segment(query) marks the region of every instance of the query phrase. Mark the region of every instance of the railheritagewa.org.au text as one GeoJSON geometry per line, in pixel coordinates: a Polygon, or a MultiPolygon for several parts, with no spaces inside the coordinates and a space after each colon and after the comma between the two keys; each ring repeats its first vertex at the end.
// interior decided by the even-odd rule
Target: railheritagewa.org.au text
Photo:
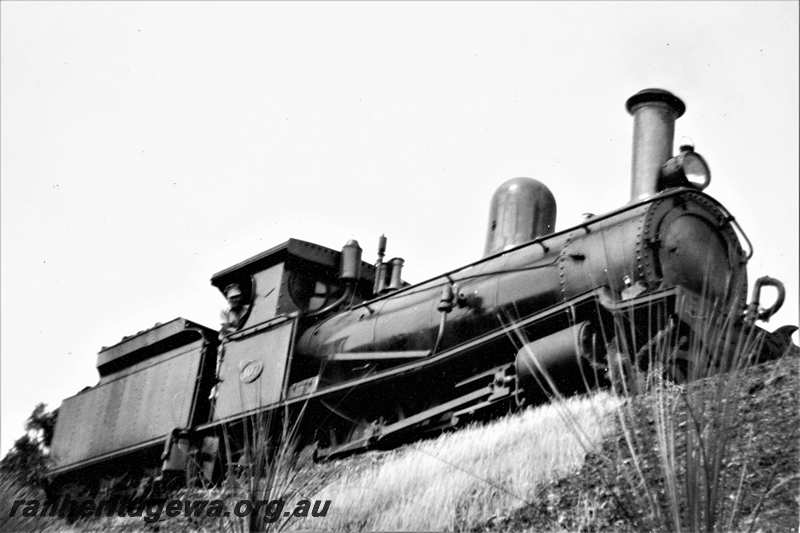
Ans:
{"type": "Polygon", "coordinates": [[[123,499],[96,500],[92,499],[72,499],[66,497],[58,502],[47,502],[34,499],[18,499],[13,502],[8,516],[39,517],[75,517],[85,518],[107,516],[132,517],[142,517],[145,522],[154,522],[164,518],[175,518],[180,516],[191,518],[247,517],[260,514],[268,522],[275,522],[282,518],[321,518],[327,515],[331,504],[331,500],[311,500],[301,499],[293,503],[288,503],[281,499],[264,500],[176,499],[164,499],[145,501],[123,499]]]}

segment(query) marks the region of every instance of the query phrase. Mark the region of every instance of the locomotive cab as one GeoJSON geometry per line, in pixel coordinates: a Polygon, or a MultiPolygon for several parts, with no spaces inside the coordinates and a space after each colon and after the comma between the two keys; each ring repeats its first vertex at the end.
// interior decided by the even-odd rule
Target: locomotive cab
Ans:
{"type": "Polygon", "coordinates": [[[233,283],[241,287],[249,309],[236,330],[221,336],[222,345],[220,350],[212,420],[217,421],[237,418],[257,409],[268,407],[285,399],[290,378],[307,377],[301,368],[293,368],[293,350],[301,319],[334,304],[347,294],[354,304],[368,299],[372,296],[374,266],[361,262],[359,278],[353,280],[348,293],[347,284],[340,274],[341,252],[298,239],[290,239],[282,244],[219,272],[212,277],[211,283],[222,292],[233,283]]]}
{"type": "MultiPolygon", "coordinates": [[[[244,330],[293,313],[309,313],[319,310],[336,300],[345,288],[339,276],[339,268],[341,252],[322,246],[296,239],[289,239],[283,243],[217,273],[212,276],[211,283],[224,294],[224,288],[234,283],[243,289],[245,301],[252,307],[238,329],[244,330]]],[[[366,263],[361,264],[361,275],[354,292],[354,301],[362,301],[371,297],[374,277],[374,267],[366,263]]]]}

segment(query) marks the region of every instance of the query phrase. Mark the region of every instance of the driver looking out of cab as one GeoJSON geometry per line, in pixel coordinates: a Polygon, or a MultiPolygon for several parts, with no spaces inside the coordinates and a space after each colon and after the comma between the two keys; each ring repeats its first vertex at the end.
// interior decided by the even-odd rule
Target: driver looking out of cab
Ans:
{"type": "Polygon", "coordinates": [[[238,284],[233,283],[226,286],[223,292],[227,300],[229,307],[221,311],[221,319],[220,338],[227,336],[236,331],[242,326],[250,308],[249,304],[244,303],[244,299],[242,291],[238,284]]]}

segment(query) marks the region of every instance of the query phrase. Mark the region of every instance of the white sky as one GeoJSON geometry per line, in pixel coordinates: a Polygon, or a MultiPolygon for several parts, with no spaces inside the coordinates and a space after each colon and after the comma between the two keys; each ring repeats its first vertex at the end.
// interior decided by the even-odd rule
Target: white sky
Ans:
{"type": "Polygon", "coordinates": [[[2,2],[2,319],[1,332],[2,418],[0,452],[4,453],[22,432],[24,420],[39,400],[53,406],[96,380],[95,352],[126,335],[181,315],[214,327],[223,299],[208,283],[211,273],[294,236],[336,248],[356,237],[372,262],[379,233],[389,235],[389,254],[407,258],[406,278],[415,282],[481,257],[490,195],[503,180],[524,174],[547,182],[558,202],[559,230],[579,220],[581,212],[603,213],[628,200],[632,121],[623,108],[627,96],[652,85],[672,90],[686,101],[688,110],[676,125],[676,142],[688,135],[711,165],[713,182],[707,190],[735,214],[756,247],[749,279],[768,274],[785,280],[790,296],[769,327],[798,322],[798,3],[545,3],[339,4],[100,2],[78,3],[2,2]]]}

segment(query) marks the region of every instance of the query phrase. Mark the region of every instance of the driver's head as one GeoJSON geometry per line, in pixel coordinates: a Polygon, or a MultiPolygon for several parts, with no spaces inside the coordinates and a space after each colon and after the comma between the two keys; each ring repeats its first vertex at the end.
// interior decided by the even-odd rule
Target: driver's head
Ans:
{"type": "Polygon", "coordinates": [[[230,306],[234,308],[242,305],[243,301],[243,295],[241,290],[238,284],[233,283],[225,287],[224,292],[226,298],[230,306]]]}

